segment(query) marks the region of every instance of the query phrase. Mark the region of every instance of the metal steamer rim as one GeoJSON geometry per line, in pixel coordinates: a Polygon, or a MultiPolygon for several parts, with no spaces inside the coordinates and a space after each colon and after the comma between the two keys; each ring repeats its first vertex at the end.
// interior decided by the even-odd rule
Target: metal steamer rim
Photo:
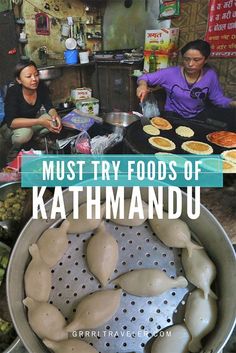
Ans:
{"type": "MultiPolygon", "coordinates": [[[[149,347],[157,335],[164,335],[164,329],[174,324],[183,322],[184,307],[185,303],[184,296],[195,287],[190,284],[185,288],[177,288],[171,289],[156,297],[140,297],[131,295],[123,291],[119,308],[110,321],[95,329],[75,331],[69,335],[85,341],[101,352],[124,353],[143,353],[149,351],[149,347]]],[[[111,277],[111,281],[120,275],[134,269],[149,268],[156,268],[165,272],[170,277],[174,278],[184,274],[181,262],[181,249],[169,248],[162,243],[151,229],[147,221],[140,226],[131,227],[117,225],[107,220],[105,224],[107,231],[111,233],[118,243],[119,249],[119,257],[116,269],[111,277]]],[[[52,285],[49,302],[59,309],[69,323],[72,319],[79,301],[88,294],[101,289],[100,283],[87,267],[86,258],[86,249],[88,241],[94,233],[89,232],[82,234],[69,234],[69,246],[65,254],[52,270],[52,285]]],[[[109,283],[103,290],[117,288],[114,284],[109,283]]]]}

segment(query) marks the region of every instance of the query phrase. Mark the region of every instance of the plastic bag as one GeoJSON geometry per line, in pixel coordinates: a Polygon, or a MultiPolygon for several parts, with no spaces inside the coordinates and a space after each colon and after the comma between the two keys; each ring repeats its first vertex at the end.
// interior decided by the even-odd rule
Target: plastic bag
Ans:
{"type": "Polygon", "coordinates": [[[123,136],[120,135],[115,133],[113,133],[106,136],[107,135],[101,136],[99,135],[92,138],[91,143],[91,153],[94,154],[102,154],[106,151],[105,150],[112,147],[116,144],[122,140],[123,136]]]}
{"type": "Polygon", "coordinates": [[[157,101],[152,93],[149,93],[146,97],[141,104],[143,116],[146,118],[152,118],[160,115],[160,112],[158,106],[157,101]]]}
{"type": "Polygon", "coordinates": [[[90,136],[89,135],[86,131],[82,131],[78,136],[72,143],[71,147],[72,153],[85,154],[91,154],[90,136]]]}

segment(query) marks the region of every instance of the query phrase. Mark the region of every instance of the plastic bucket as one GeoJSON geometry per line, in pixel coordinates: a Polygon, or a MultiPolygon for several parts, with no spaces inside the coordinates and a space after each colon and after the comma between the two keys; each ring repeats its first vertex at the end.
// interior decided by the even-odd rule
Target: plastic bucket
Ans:
{"type": "Polygon", "coordinates": [[[89,52],[87,51],[85,52],[79,52],[80,63],[82,64],[85,63],[89,63],[89,52]]]}
{"type": "Polygon", "coordinates": [[[69,64],[77,64],[78,62],[78,50],[76,49],[72,50],[68,50],[64,51],[64,58],[66,63],[69,64]]]}

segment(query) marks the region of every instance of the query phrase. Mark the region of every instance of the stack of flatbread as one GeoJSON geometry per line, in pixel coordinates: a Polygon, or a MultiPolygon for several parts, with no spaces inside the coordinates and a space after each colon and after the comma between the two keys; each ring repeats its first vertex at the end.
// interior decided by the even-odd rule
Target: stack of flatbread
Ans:
{"type": "Polygon", "coordinates": [[[217,131],[209,134],[207,136],[208,141],[222,147],[231,148],[232,148],[236,147],[236,133],[228,131],[217,131]]]}

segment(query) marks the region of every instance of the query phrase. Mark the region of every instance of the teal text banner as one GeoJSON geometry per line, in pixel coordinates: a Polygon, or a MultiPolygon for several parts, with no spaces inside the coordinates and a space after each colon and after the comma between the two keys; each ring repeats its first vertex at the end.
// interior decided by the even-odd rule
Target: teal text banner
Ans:
{"type": "Polygon", "coordinates": [[[185,187],[189,186],[212,187],[223,187],[222,160],[219,155],[200,156],[198,155],[173,155],[164,153],[153,155],[47,155],[34,156],[28,155],[23,155],[22,160],[22,187],[43,186],[53,187],[58,186],[66,187],[79,185],[84,186],[137,186],[141,187],[156,186],[172,186],[185,187]]]}

